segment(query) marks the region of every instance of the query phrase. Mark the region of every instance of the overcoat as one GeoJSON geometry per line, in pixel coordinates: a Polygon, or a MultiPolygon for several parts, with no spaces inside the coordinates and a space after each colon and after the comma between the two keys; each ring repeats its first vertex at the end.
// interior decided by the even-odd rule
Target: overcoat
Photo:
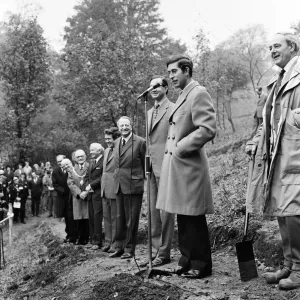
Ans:
{"type": "Polygon", "coordinates": [[[60,167],[57,167],[53,170],[52,175],[52,183],[55,190],[57,194],[57,207],[56,216],[59,218],[65,217],[65,212],[66,206],[69,200],[69,188],[67,184],[67,181],[68,173],[64,173],[60,167]]]}
{"type": "Polygon", "coordinates": [[[101,179],[103,172],[103,154],[96,164],[90,163],[84,179],[83,191],[84,189],[85,191],[86,186],[90,184],[92,191],[88,193],[87,199],[90,201],[94,200],[97,201],[102,201],[101,194],[101,179]]]}
{"type": "Polygon", "coordinates": [[[104,150],[103,169],[103,173],[101,181],[101,197],[104,197],[108,199],[116,199],[116,194],[114,193],[113,186],[113,176],[115,168],[115,153],[114,149],[108,148],[104,150]],[[108,156],[111,151],[111,153],[109,157],[108,156]]]}
{"type": "Polygon", "coordinates": [[[273,77],[268,85],[269,92],[267,101],[263,111],[263,123],[253,141],[257,146],[256,154],[250,165],[246,205],[248,212],[276,216],[289,216],[300,215],[300,59],[298,58],[283,79],[281,86],[276,97],[281,97],[281,115],[278,127],[278,137],[275,144],[272,156],[270,154],[270,139],[271,127],[270,122],[275,86],[278,78],[278,74],[273,77]]]}
{"type": "Polygon", "coordinates": [[[161,173],[157,204],[157,209],[161,209],[171,213],[186,215],[200,215],[209,214],[214,212],[208,162],[204,146],[208,141],[212,140],[215,135],[216,129],[216,116],[211,98],[204,87],[200,86],[198,82],[193,81],[181,93],[169,117],[169,139],[167,139],[164,158],[161,173]]]}
{"type": "Polygon", "coordinates": [[[145,163],[146,143],[144,139],[134,134],[133,133],[131,137],[124,146],[122,150],[120,149],[121,137],[116,140],[115,145],[115,162],[116,166],[113,177],[114,179],[114,191],[116,195],[120,188],[123,194],[143,194],[144,190],[145,167],[145,163]]]}
{"type": "Polygon", "coordinates": [[[164,152],[166,143],[166,138],[168,131],[169,116],[175,104],[170,101],[166,98],[162,100],[161,108],[159,108],[158,113],[156,119],[152,123],[152,117],[154,108],[152,107],[148,112],[148,117],[149,139],[149,150],[151,166],[153,172],[156,178],[160,178],[160,174],[163,160],[164,156],[164,152]]]}
{"type": "Polygon", "coordinates": [[[82,170],[80,170],[79,166],[77,163],[73,169],[68,172],[68,178],[67,183],[69,187],[70,191],[72,195],[72,199],[74,220],[87,219],[89,218],[88,211],[88,203],[86,200],[82,200],[79,196],[82,190],[81,187],[83,184],[84,178],[88,169],[89,163],[85,162],[82,170]]]}

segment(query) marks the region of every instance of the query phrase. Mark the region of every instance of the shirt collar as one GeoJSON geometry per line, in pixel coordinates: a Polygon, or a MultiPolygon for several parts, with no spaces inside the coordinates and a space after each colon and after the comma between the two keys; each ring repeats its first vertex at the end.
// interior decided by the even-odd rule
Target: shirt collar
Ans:
{"type": "Polygon", "coordinates": [[[96,157],[95,162],[98,163],[98,162],[102,156],[102,154],[97,158],[96,157]]]}
{"type": "Polygon", "coordinates": [[[160,107],[167,101],[167,97],[164,97],[163,99],[159,101],[155,101],[154,106],[159,105],[160,107]]]}
{"type": "Polygon", "coordinates": [[[285,72],[285,74],[288,72],[294,63],[298,58],[298,56],[293,57],[289,62],[288,62],[284,68],[285,72]]]}
{"type": "Polygon", "coordinates": [[[188,88],[190,84],[191,85],[194,81],[195,80],[191,79],[190,83],[186,86],[185,87],[182,91],[182,92],[188,88]]]}
{"type": "Polygon", "coordinates": [[[129,136],[125,138],[123,136],[122,139],[123,141],[124,139],[126,144],[131,137],[132,135],[132,131],[129,136]]]}

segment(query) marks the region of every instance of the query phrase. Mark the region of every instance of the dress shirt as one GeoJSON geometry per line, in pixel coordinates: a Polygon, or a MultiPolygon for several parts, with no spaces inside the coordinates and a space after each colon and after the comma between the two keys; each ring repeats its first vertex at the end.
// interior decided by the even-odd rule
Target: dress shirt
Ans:
{"type": "Polygon", "coordinates": [[[123,136],[121,139],[121,145],[123,142],[124,139],[125,141],[125,145],[131,137],[132,135],[132,131],[129,136],[125,138],[123,136]]]}

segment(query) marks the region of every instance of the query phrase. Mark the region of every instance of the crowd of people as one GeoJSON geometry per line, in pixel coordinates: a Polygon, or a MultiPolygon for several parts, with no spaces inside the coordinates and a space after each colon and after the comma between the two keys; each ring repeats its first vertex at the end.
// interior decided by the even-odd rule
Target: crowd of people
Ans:
{"type": "MultiPolygon", "coordinates": [[[[152,267],[171,263],[170,253],[176,215],[178,226],[178,245],[181,255],[175,273],[187,278],[202,278],[212,274],[211,250],[206,215],[214,212],[208,162],[204,146],[214,138],[216,130],[216,116],[211,97],[203,86],[193,79],[193,64],[189,56],[177,55],[167,60],[167,71],[173,86],[181,91],[175,104],[168,100],[168,80],[162,76],[156,75],[151,78],[148,89],[155,104],[148,112],[148,149],[145,140],[132,132],[132,120],[126,116],[121,116],[117,123],[118,127],[107,128],[104,132],[106,150],[98,143],[92,143],[89,148],[90,162],[82,148],[74,151],[70,160],[62,154],[56,157],[57,166],[53,170],[50,164],[29,166],[28,162],[13,172],[9,167],[0,171],[1,206],[5,199],[14,204],[15,220],[24,223],[24,205],[29,194],[32,202],[32,215],[38,216],[41,209],[48,209],[50,217],[65,218],[66,242],[83,245],[88,248],[108,252],[110,258],[131,259],[135,254],[140,214],[144,190],[144,180],[147,173],[149,181],[150,209],[151,213],[152,267]],[[149,157],[149,163],[145,173],[145,158],[149,157]]],[[[246,151],[251,157],[251,166],[247,194],[247,212],[277,216],[283,244],[284,264],[280,270],[263,274],[267,283],[278,283],[279,288],[287,290],[300,287],[300,246],[298,235],[300,228],[299,152],[300,146],[300,96],[299,87],[300,79],[299,43],[292,34],[280,33],[275,35],[270,45],[270,51],[273,61],[282,70],[269,83],[267,96],[263,95],[261,89],[256,90],[261,99],[254,139],[247,143],[246,151]]],[[[149,264],[147,260],[141,264],[149,264]]]]}
{"type": "MultiPolygon", "coordinates": [[[[29,217],[26,214],[26,205],[27,199],[31,199],[31,212],[32,216],[39,217],[40,212],[46,212],[51,206],[52,208],[54,202],[52,182],[52,171],[53,169],[50,162],[35,164],[31,167],[29,161],[25,161],[25,164],[19,163],[15,170],[9,164],[4,168],[2,163],[0,167],[0,197],[1,201],[0,216],[0,222],[4,217],[8,209],[9,202],[13,205],[14,218],[13,219],[14,223],[21,223],[26,224],[25,219],[29,217]]],[[[49,217],[54,216],[50,212],[49,217]]],[[[56,211],[56,205],[53,210],[56,211]]]]}

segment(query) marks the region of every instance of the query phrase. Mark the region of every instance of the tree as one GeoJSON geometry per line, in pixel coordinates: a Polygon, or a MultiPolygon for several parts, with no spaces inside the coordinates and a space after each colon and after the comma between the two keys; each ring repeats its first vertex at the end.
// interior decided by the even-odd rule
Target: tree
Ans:
{"type": "Polygon", "coordinates": [[[4,95],[5,104],[9,111],[6,119],[8,124],[13,125],[13,130],[10,131],[10,139],[12,139],[11,133],[13,133],[19,153],[19,158],[24,158],[29,147],[28,142],[30,135],[28,129],[32,118],[36,115],[37,111],[45,105],[48,91],[51,85],[51,76],[47,59],[47,43],[43,36],[43,31],[41,27],[37,22],[36,18],[23,19],[21,15],[13,14],[9,16],[8,21],[1,24],[0,59],[0,73],[4,95]]]}
{"type": "Polygon", "coordinates": [[[247,74],[249,78],[252,85],[253,90],[255,91],[256,87],[269,69],[269,67],[266,61],[267,56],[268,56],[266,44],[266,34],[265,30],[263,26],[258,24],[259,25],[253,25],[243,29],[239,30],[230,37],[225,43],[225,47],[231,51],[234,56],[236,56],[236,62],[238,59],[241,66],[247,74]]]}
{"type": "Polygon", "coordinates": [[[56,100],[65,105],[70,114],[77,118],[77,126],[91,137],[96,133],[90,128],[96,128],[99,133],[99,127],[115,125],[118,118],[122,115],[127,115],[136,118],[136,97],[149,81],[151,75],[156,73],[161,74],[165,71],[164,59],[166,55],[172,54],[172,48],[185,52],[185,47],[167,37],[165,29],[160,28],[162,20],[158,13],[158,7],[159,1],[155,0],[117,0],[113,1],[101,0],[86,0],[74,8],[77,13],[69,19],[65,37],[66,43],[64,50],[62,67],[61,71],[62,81],[61,92],[56,95],[56,100]]]}

